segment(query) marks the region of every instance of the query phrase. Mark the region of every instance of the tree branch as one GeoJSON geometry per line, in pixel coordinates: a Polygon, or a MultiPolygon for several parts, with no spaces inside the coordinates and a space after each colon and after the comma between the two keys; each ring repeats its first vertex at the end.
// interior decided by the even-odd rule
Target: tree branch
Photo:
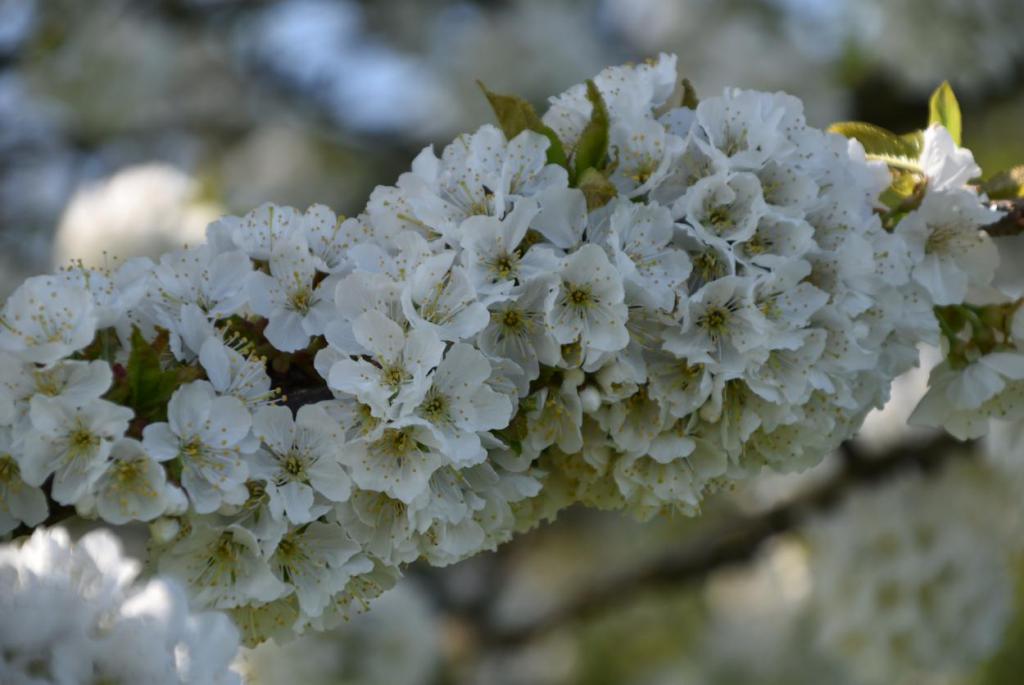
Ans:
{"type": "Polygon", "coordinates": [[[531,641],[566,623],[586,619],[626,603],[642,592],[698,581],[723,568],[751,560],[764,543],[778,534],[796,529],[813,515],[836,505],[849,493],[868,484],[886,480],[906,471],[935,469],[957,452],[954,447],[960,444],[950,436],[943,434],[913,445],[902,445],[890,453],[873,458],[864,456],[852,446],[843,450],[842,468],[835,477],[787,502],[755,515],[737,516],[719,524],[650,564],[603,580],[536,620],[510,628],[503,628],[488,624],[477,624],[483,646],[502,648],[514,647],[531,641]]]}

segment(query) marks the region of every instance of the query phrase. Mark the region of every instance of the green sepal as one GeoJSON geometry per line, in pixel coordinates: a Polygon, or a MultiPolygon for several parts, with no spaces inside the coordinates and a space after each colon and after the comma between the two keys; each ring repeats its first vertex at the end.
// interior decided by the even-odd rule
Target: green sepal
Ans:
{"type": "Polygon", "coordinates": [[[494,112],[499,124],[507,139],[511,140],[526,129],[546,136],[550,140],[547,152],[547,160],[549,164],[554,164],[568,169],[568,159],[561,141],[555,131],[543,123],[531,104],[524,99],[516,96],[498,94],[491,91],[481,82],[477,81],[494,112]]]}
{"type": "Polygon", "coordinates": [[[591,118],[580,135],[574,154],[574,168],[577,179],[581,179],[585,172],[589,169],[602,169],[608,152],[610,121],[604,99],[593,80],[586,80],[587,98],[592,106],[591,118]]]}

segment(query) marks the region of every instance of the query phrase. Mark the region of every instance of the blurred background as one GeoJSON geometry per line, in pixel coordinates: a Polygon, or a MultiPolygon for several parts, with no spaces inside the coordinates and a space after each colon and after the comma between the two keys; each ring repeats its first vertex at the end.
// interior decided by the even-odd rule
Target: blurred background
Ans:
{"type": "MultiPolygon", "coordinates": [[[[0,297],[25,278],[76,258],[102,265],[108,255],[158,254],[176,244],[201,241],[206,223],[222,213],[241,214],[265,200],[302,207],[320,201],[345,214],[357,214],[374,185],[392,182],[424,145],[444,146],[455,134],[491,120],[476,78],[494,91],[521,94],[542,107],[544,99],[610,65],[666,52],[678,53],[680,69],[704,95],[732,86],[787,91],[804,99],[810,123],[819,127],[843,119],[866,120],[901,132],[923,126],[928,95],[943,78],[952,82],[965,112],[966,142],[989,174],[1024,160],[1024,41],[1022,0],[538,0],[0,0],[0,297]]],[[[464,684],[868,683],[857,661],[878,660],[852,643],[838,649],[822,636],[820,584],[812,533],[761,534],[738,563],[646,583],[674,549],[693,555],[703,539],[720,539],[834,479],[846,462],[836,454],[813,472],[713,497],[702,517],[635,524],[617,515],[575,511],[493,553],[442,571],[418,568],[372,612],[335,632],[283,646],[266,645],[245,656],[254,683],[464,684]],[[583,607],[547,621],[562,606],[583,607]]],[[[885,683],[1020,683],[1024,626],[1016,626],[1015,569],[1009,582],[990,583],[980,599],[962,601],[979,609],[981,647],[969,651],[955,629],[932,649],[971,652],[952,667],[911,668],[897,630],[885,683]]],[[[858,459],[885,458],[929,439],[901,428],[924,380],[920,375],[902,380],[892,406],[870,420],[858,459]]],[[[880,609],[932,605],[919,586],[911,599],[879,601],[880,609]]],[[[856,517],[839,501],[829,501],[810,516],[856,517]]],[[[958,625],[957,604],[944,619],[958,625]]]]}

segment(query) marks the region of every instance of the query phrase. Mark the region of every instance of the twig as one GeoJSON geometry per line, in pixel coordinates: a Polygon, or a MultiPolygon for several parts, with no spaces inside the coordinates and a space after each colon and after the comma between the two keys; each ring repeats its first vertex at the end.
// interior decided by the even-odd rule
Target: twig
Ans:
{"type": "Polygon", "coordinates": [[[938,467],[958,451],[952,448],[960,443],[943,433],[923,443],[901,447],[889,454],[873,458],[863,457],[853,450],[845,453],[857,457],[844,459],[842,469],[834,478],[787,502],[759,514],[734,517],[648,565],[599,582],[535,621],[510,628],[501,628],[489,624],[477,625],[484,646],[499,648],[515,647],[535,639],[562,625],[597,615],[631,600],[637,593],[699,580],[722,568],[752,559],[763,544],[776,535],[796,528],[814,514],[834,506],[850,492],[869,483],[881,481],[913,469],[929,470],[938,467]]]}

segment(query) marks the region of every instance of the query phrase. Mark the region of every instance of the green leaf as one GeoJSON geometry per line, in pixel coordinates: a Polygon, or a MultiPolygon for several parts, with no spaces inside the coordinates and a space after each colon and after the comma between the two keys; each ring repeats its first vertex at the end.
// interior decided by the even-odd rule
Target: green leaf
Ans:
{"type": "Polygon", "coordinates": [[[831,125],[827,131],[840,134],[848,138],[855,138],[863,145],[869,158],[882,161],[895,168],[910,171],[920,171],[918,160],[921,150],[923,135],[917,132],[901,136],[881,127],[862,122],[840,122],[831,125]]]}
{"type": "Polygon", "coordinates": [[[962,141],[962,117],[959,104],[948,81],[944,81],[933,93],[929,102],[929,125],[939,124],[943,126],[949,131],[954,142],[959,146],[962,141]]]}
{"type": "Polygon", "coordinates": [[[530,103],[521,97],[497,94],[489,91],[483,83],[478,81],[479,86],[487,98],[507,139],[511,140],[526,129],[546,136],[550,140],[547,152],[547,163],[558,165],[568,169],[568,160],[562,143],[553,129],[544,124],[530,103]]]}
{"type": "Polygon", "coordinates": [[[591,168],[598,169],[602,167],[608,151],[610,121],[604,100],[594,81],[589,79],[586,83],[588,101],[592,104],[591,118],[581,134],[574,155],[574,167],[577,178],[581,178],[585,171],[591,168]]]}
{"type": "Polygon", "coordinates": [[[199,368],[191,366],[175,366],[166,370],[161,366],[161,356],[168,348],[168,332],[161,329],[152,342],[146,340],[139,329],[134,327],[131,338],[132,348],[124,372],[107,394],[107,399],[132,408],[135,412],[137,420],[148,422],[166,420],[167,403],[175,390],[184,383],[197,379],[200,375],[199,368]]]}
{"type": "Polygon", "coordinates": [[[577,186],[585,195],[588,210],[593,210],[606,204],[616,197],[617,189],[602,173],[593,167],[589,167],[579,176],[577,186]]]}

